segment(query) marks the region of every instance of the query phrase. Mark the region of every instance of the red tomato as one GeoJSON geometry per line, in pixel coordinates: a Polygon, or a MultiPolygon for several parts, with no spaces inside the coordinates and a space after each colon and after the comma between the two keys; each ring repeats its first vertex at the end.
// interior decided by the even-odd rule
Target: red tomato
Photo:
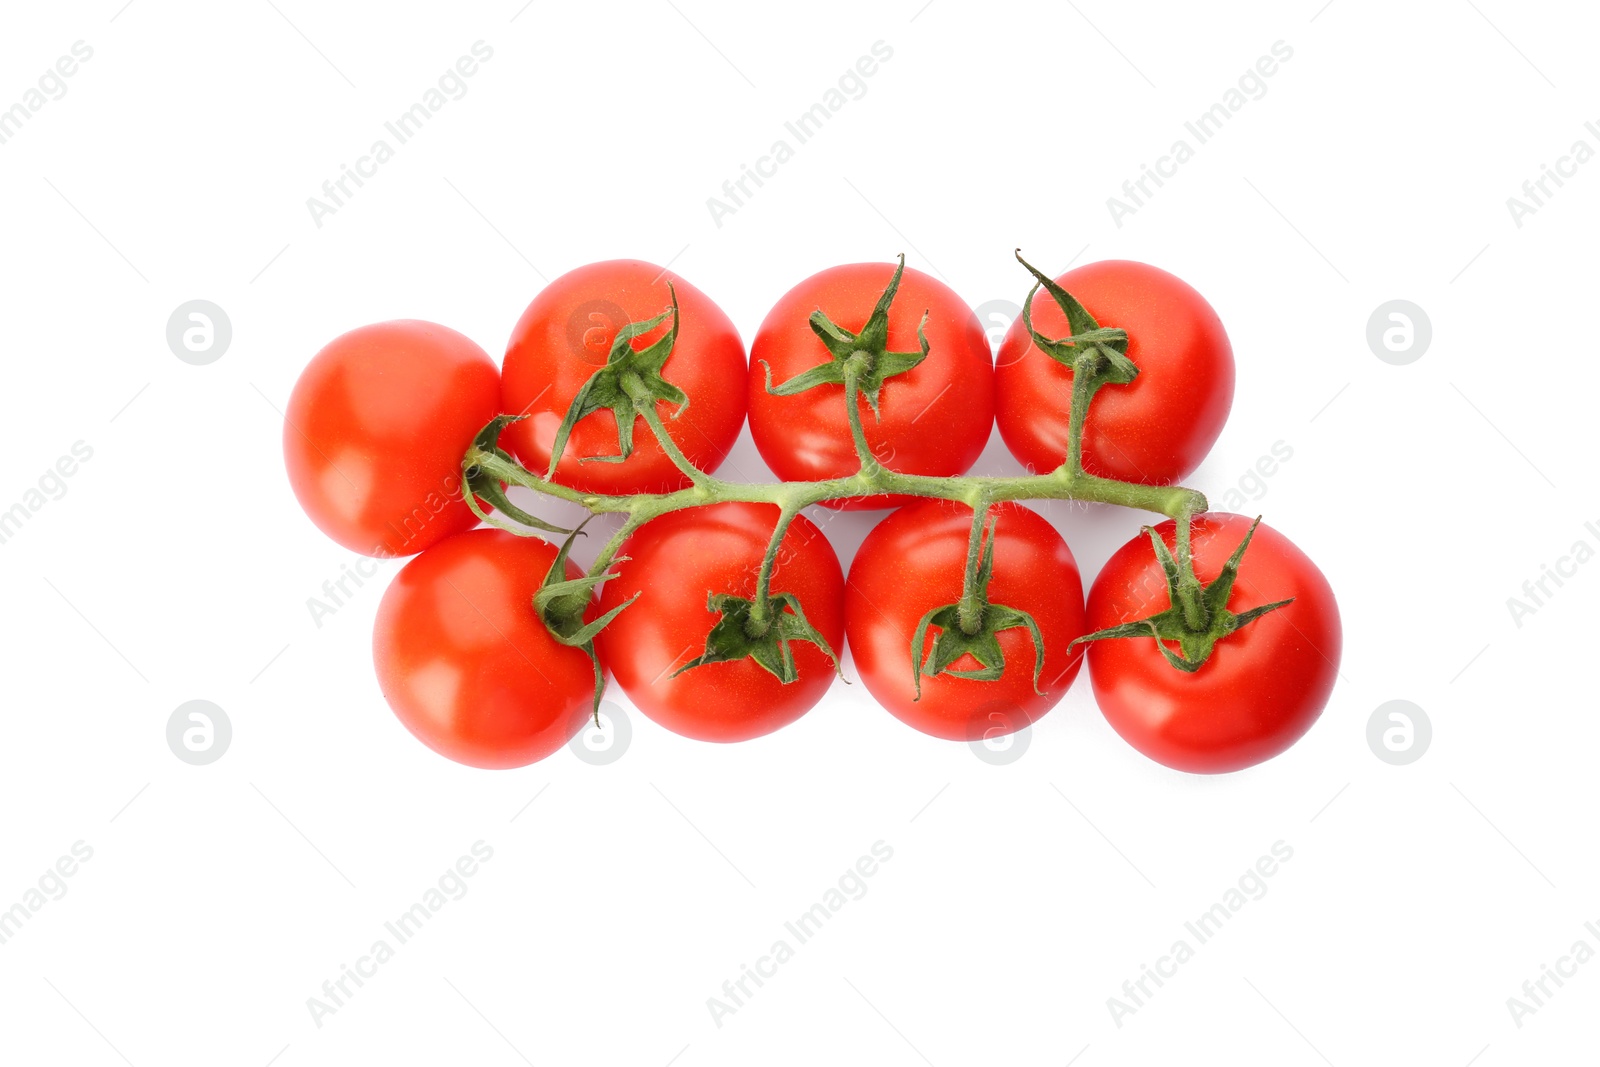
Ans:
{"type": "MultiPolygon", "coordinates": [[[[619,554],[628,558],[604,586],[599,609],[606,612],[639,592],[643,595],[600,632],[596,642],[614,677],[646,716],[676,733],[699,740],[730,742],[756,738],[785,726],[811,708],[829,688],[835,673],[833,662],[814,643],[795,641],[790,646],[800,677],[787,685],[753,660],[713,663],[673,674],[705,650],[707,636],[720,616],[707,609],[708,593],[753,597],[759,569],[778,516],[776,505],[726,503],[669,513],[647,524],[631,537],[619,554]]],[[[841,656],[843,641],[843,575],[835,553],[819,529],[803,516],[796,517],[785,534],[770,581],[771,593],[788,592],[798,596],[807,619],[841,656]]]]}
{"type": "MultiPolygon", "coordinates": [[[[988,591],[990,603],[1031,613],[1043,633],[1046,659],[1034,690],[1035,646],[1027,628],[1006,629],[997,635],[1006,662],[1000,679],[984,681],[942,675],[921,678],[921,699],[916,698],[911,652],[912,637],[925,613],[960,600],[973,513],[966,505],[929,499],[899,509],[872,530],[855,555],[846,589],[846,631],[856,670],[876,700],[900,720],[925,733],[950,740],[971,741],[1012,733],[1039,719],[1062,698],[1077,675],[1083,656],[1068,645],[1085,632],[1083,589],[1076,563],[1066,543],[1044,517],[1016,503],[994,505],[989,514],[996,518],[994,568],[988,591]]],[[[979,664],[967,656],[951,665],[958,670],[976,669],[979,664]]]]}
{"type": "MultiPolygon", "coordinates": [[[[1219,435],[1231,407],[1235,376],[1231,345],[1217,314],[1199,293],[1177,277],[1152,266],[1124,259],[1090,263],[1055,278],[1102,326],[1123,328],[1129,337],[1127,355],[1141,371],[1131,384],[1102,386],[1089,406],[1082,446],[1084,469],[1094,475],[1152,485],[1174,484],[1197,468],[1219,435]]],[[[1059,468],[1068,454],[1072,369],[1049,357],[1033,343],[1020,316],[1005,335],[996,363],[997,425],[1011,453],[1029,469],[1042,473],[1059,468]]],[[[1072,330],[1054,300],[1041,289],[1032,303],[1033,328],[1049,339],[1065,338],[1072,330]]]]}
{"type": "MultiPolygon", "coordinates": [[[[1251,766],[1283,752],[1309,729],[1325,707],[1337,675],[1342,643],[1341,621],[1331,586],[1312,561],[1282,534],[1261,524],[1243,557],[1227,606],[1234,614],[1291,597],[1294,602],[1258,618],[1218,642],[1210,658],[1193,674],[1174,669],[1161,655],[1153,638],[1117,638],[1088,643],[1088,663],[1096,700],[1112,727],[1139,751],[1170,768],[1197,773],[1229,772],[1251,766]]],[[[1148,617],[1171,606],[1165,578],[1148,536],[1141,534],[1117,550],[1094,581],[1087,608],[1091,632],[1148,617]]],[[[1191,534],[1196,577],[1209,586],[1249,529],[1252,520],[1223,512],[1197,516],[1191,534]]],[[[1154,528],[1171,549],[1175,544],[1176,524],[1168,520],[1154,528]]]]}
{"type": "MultiPolygon", "coordinates": [[[[889,314],[887,350],[891,352],[920,352],[917,329],[926,309],[929,353],[920,365],[884,381],[877,419],[865,398],[858,401],[866,437],[873,454],[888,468],[901,473],[941,476],[961,475],[972,466],[988,440],[994,412],[993,362],[987,336],[971,308],[948,286],[917,270],[906,268],[889,314]]],[[[767,314],[752,344],[748,396],[751,430],[755,444],[771,470],[783,481],[811,481],[853,475],[859,465],[847,418],[843,385],[822,385],[791,396],[773,396],[766,391],[766,361],[775,387],[832,358],[808,323],[809,316],[820,308],[836,326],[859,333],[894,273],[893,264],[861,263],[833,267],[812,276],[788,291],[767,314]]],[[[880,497],[833,503],[837,508],[885,507],[904,502],[880,497]]]]}
{"type": "Polygon", "coordinates": [[[417,320],[399,320],[362,327],[340,336],[320,351],[304,369],[290,397],[284,427],[284,455],[290,483],[304,511],[323,532],[348,549],[371,556],[392,557],[412,555],[478,523],[460,491],[461,461],[477,432],[497,414],[500,398],[499,374],[492,359],[471,340],[447,327],[417,320]]]}
{"type": "MultiPolygon", "coordinates": [[[[627,323],[651,319],[670,307],[669,281],[675,286],[681,315],[678,337],[661,376],[685,392],[691,402],[676,419],[677,406],[662,401],[656,407],[672,439],[693,464],[710,473],[727,457],[744,420],[745,400],[741,384],[746,368],[744,347],[732,322],[709,298],[682,278],[640,260],[615,260],[591,264],[566,273],[547,285],[530,303],[513,330],[504,361],[501,403],[505,413],[530,416],[506,429],[502,442],[535,474],[548,472],[554,439],[566,413],[581,387],[606,361],[618,330],[627,323]]],[[[691,483],[673,464],[642,419],[636,419],[633,454],[624,462],[582,462],[586,458],[618,455],[618,426],[612,410],[600,410],[576,423],[556,470],[556,481],[585,492],[613,494],[672,491],[691,483]]],[[[632,341],[635,350],[643,350],[670,332],[671,319],[632,341]]]]}
{"type": "MultiPolygon", "coordinates": [[[[447,539],[406,564],[383,595],[375,621],[373,653],[380,689],[403,726],[440,755],[470,766],[493,769],[520,767],[540,760],[561,748],[581,729],[592,709],[594,669],[586,653],[553,640],[531,603],[558,552],[549,542],[485,528],[447,539]]],[[[566,577],[579,577],[578,568],[568,561],[566,577]]]]}

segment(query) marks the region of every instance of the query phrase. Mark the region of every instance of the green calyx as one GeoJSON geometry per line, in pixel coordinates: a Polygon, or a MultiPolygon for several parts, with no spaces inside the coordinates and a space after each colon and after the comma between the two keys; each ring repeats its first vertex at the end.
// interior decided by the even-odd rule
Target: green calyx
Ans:
{"type": "Polygon", "coordinates": [[[593,645],[594,637],[619,614],[638,598],[638,594],[591,622],[585,623],[584,616],[592,602],[592,594],[595,587],[614,575],[603,572],[572,579],[566,578],[566,563],[575,540],[582,532],[585,522],[567,536],[533,600],[533,606],[553,638],[561,644],[582,649],[592,661],[595,681],[592,710],[596,726],[600,725],[598,713],[604,685],[603,671],[593,645]]]}
{"type": "Polygon", "coordinates": [[[668,282],[672,305],[658,316],[622,326],[614,340],[605,365],[595,372],[579,390],[566,412],[553,443],[546,479],[552,479],[573,427],[584,418],[605,408],[614,411],[618,434],[618,453],[610,456],[586,457],[581,462],[623,462],[632,455],[636,419],[654,420],[656,403],[663,401],[678,406],[671,417],[678,418],[690,403],[686,393],[662,377],[661,371],[677,340],[680,316],[674,287],[668,282]],[[643,349],[635,350],[631,341],[650,332],[670,317],[673,323],[668,333],[643,349]]]}
{"type": "Polygon", "coordinates": [[[525,416],[498,415],[477,434],[462,464],[462,481],[464,497],[469,507],[480,520],[525,536],[527,531],[515,528],[483,512],[478,503],[479,498],[517,523],[553,533],[568,534],[575,531],[559,527],[528,513],[510,502],[499,479],[485,469],[482,461],[486,457],[493,457],[512,467],[519,466],[510,454],[498,446],[498,439],[505,428],[525,416]]]}
{"type": "Polygon", "coordinates": [[[1139,369],[1127,355],[1128,335],[1118,327],[1102,327],[1080,302],[1054,281],[1023,259],[1018,248],[1015,253],[1017,259],[1036,279],[1022,306],[1022,319],[1034,344],[1048,356],[1072,369],[1072,387],[1069,411],[1069,446],[1062,465],[1069,474],[1083,473],[1083,440],[1089,406],[1100,387],[1109,384],[1128,385],[1138,376],[1139,369]],[[1066,317],[1071,332],[1067,338],[1053,339],[1043,336],[1033,325],[1031,309],[1035,295],[1042,286],[1066,317]]]}
{"type": "Polygon", "coordinates": [[[731,595],[713,593],[708,596],[707,610],[722,615],[708,634],[704,653],[675,672],[674,677],[691,669],[708,664],[737,661],[748,657],[786,684],[798,680],[798,671],[789,645],[794,641],[807,641],[819,647],[833,663],[835,671],[842,674],[838,658],[828,642],[806,619],[798,597],[790,593],[777,593],[767,597],[767,610],[761,614],[764,621],[756,619],[754,600],[731,595]]]}
{"type": "Polygon", "coordinates": [[[1194,673],[1210,658],[1218,642],[1250,623],[1293,602],[1293,597],[1234,614],[1226,606],[1237,576],[1241,560],[1260,522],[1258,516],[1213,583],[1200,589],[1197,613],[1183,609],[1182,568],[1152,527],[1142,528],[1151,541],[1166,578],[1171,607],[1150,617],[1112,627],[1078,638],[1072,645],[1099,640],[1144,637],[1153,638],[1163,656],[1171,666],[1187,673],[1194,673]],[[1167,642],[1177,642],[1180,651],[1174,653],[1167,642]],[[1190,621],[1196,613],[1199,620],[1190,621]]]}
{"type": "Polygon", "coordinates": [[[1043,635],[1035,619],[1028,612],[988,602],[987,589],[993,570],[995,520],[991,519],[976,570],[968,573],[961,602],[935,608],[921,617],[911,642],[911,658],[916,699],[921,699],[921,678],[943,674],[976,681],[998,680],[1005,670],[1005,659],[997,634],[1009,629],[1027,628],[1036,651],[1032,683],[1037,693],[1045,654],[1043,635]],[[980,666],[977,670],[953,670],[951,665],[969,654],[980,666]],[[924,648],[930,626],[939,628],[925,659],[924,648]]]}
{"type": "Polygon", "coordinates": [[[926,310],[918,327],[919,352],[888,352],[888,315],[902,278],[906,258],[901,254],[890,282],[877,301],[866,323],[856,334],[834,324],[820,308],[810,315],[809,324],[831,356],[830,360],[804,372],[775,387],[772,383],[770,366],[766,366],[766,387],[768,394],[790,396],[823,385],[844,385],[853,382],[855,389],[866,397],[876,418],[879,414],[879,397],[886,379],[916,368],[927,356],[930,348],[924,332],[928,317],[926,310]]]}
{"type": "Polygon", "coordinates": [[[1116,327],[1102,327],[1080,302],[1053,280],[1023,259],[1018,249],[1015,258],[1037,279],[1023,304],[1022,315],[1024,324],[1035,344],[1051,358],[1073,369],[1075,375],[1087,372],[1096,379],[1096,384],[1130,384],[1139,372],[1138,367],[1126,356],[1128,337],[1125,331],[1116,327]],[[1071,333],[1068,337],[1057,339],[1046,338],[1034,328],[1031,313],[1032,300],[1042,286],[1067,318],[1071,333]]]}

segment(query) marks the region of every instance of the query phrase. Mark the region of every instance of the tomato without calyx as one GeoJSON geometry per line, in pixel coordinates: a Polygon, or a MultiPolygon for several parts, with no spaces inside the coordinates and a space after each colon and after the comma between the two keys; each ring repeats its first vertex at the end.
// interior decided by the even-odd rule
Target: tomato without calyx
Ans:
{"type": "MultiPolygon", "coordinates": [[[[858,403],[868,444],[883,466],[901,473],[944,476],[967,472],[987,442],[994,415],[993,363],[987,336],[973,311],[952,289],[928,275],[906,267],[888,314],[886,349],[893,354],[919,352],[918,328],[925,311],[928,355],[921,363],[882,382],[877,417],[864,396],[858,403]]],[[[831,355],[808,321],[818,309],[839,327],[859,335],[895,272],[892,264],[864,263],[833,267],[812,276],[788,291],[766,316],[751,347],[748,398],[752,436],[766,463],[779,478],[791,481],[812,481],[852,475],[860,466],[847,419],[843,385],[825,384],[785,397],[767,392],[767,364],[776,387],[829,360],[831,355]]],[[[829,503],[838,508],[886,507],[897,502],[882,497],[829,503]]]]}
{"type": "MultiPolygon", "coordinates": [[[[728,456],[745,416],[744,376],[746,369],[744,346],[731,321],[703,292],[666,270],[638,260],[613,260],[582,266],[550,282],[531,302],[512,331],[502,370],[501,406],[505,414],[529,416],[506,429],[501,441],[528,469],[542,476],[549,470],[552,449],[567,409],[594,372],[605,366],[618,331],[630,322],[643,322],[662,314],[671,304],[669,281],[676,291],[680,314],[679,333],[660,375],[685,393],[690,402],[676,418],[677,406],[663,401],[656,406],[670,437],[694,466],[711,473],[728,456]]],[[[634,427],[632,456],[621,462],[603,461],[620,453],[616,415],[607,408],[577,421],[556,468],[555,481],[585,492],[616,495],[677,490],[690,484],[640,419],[634,427]]],[[[669,320],[630,342],[638,352],[666,336],[673,325],[669,320]]]]}
{"type": "MultiPolygon", "coordinates": [[[[373,656],[380,688],[399,720],[413,735],[440,754],[469,766],[492,769],[519,767],[540,760],[564,746],[581,729],[591,710],[595,674],[586,652],[555,641],[531,604],[558,553],[556,547],[542,540],[491,529],[465,532],[431,547],[400,570],[382,598],[374,625],[373,656]]],[[[579,577],[577,566],[567,563],[567,578],[579,577]]]]}
{"type": "MultiPolygon", "coordinates": [[[[1293,597],[1293,602],[1259,617],[1218,641],[1210,656],[1193,674],[1172,668],[1149,636],[1094,641],[1087,646],[1089,669],[1096,700],[1111,726],[1141,753],[1171,768],[1197,773],[1218,773],[1243,769],[1278,755],[1305,734],[1324,709],[1338,673],[1342,642],[1341,623],[1333,591],[1316,565],[1281,533],[1261,524],[1243,557],[1226,608],[1236,614],[1293,597]]],[[[1089,626],[1095,632],[1155,615],[1171,606],[1165,576],[1148,536],[1141,534],[1117,550],[1095,580],[1088,601],[1089,626]]],[[[1251,520],[1237,515],[1210,513],[1195,517],[1191,535],[1195,575],[1204,586],[1214,581],[1251,526],[1251,520]]],[[[1169,520],[1154,528],[1169,548],[1175,548],[1176,524],[1169,520]]]]}
{"type": "MultiPolygon", "coordinates": [[[[1035,691],[1036,645],[1027,627],[1014,626],[996,634],[1005,665],[1000,678],[988,682],[945,674],[921,677],[919,700],[913,671],[912,642],[920,621],[927,612],[960,601],[973,517],[971,508],[940,499],[911,504],[890,515],[869,534],[854,558],[846,588],[846,629],[856,670],[876,700],[902,721],[925,733],[950,740],[971,741],[1013,733],[1039,719],[1061,699],[1081,669],[1081,648],[1069,651],[1070,644],[1085,633],[1084,593],[1077,565],[1066,543],[1042,516],[1016,503],[997,504],[988,513],[995,521],[993,571],[987,594],[990,604],[1030,614],[1043,636],[1044,660],[1035,691]]],[[[981,666],[969,656],[949,665],[958,671],[981,666]]],[[[924,668],[932,650],[924,648],[924,668]]]]}
{"type": "Polygon", "coordinates": [[[474,342],[446,326],[415,320],[401,320],[357,328],[332,341],[311,360],[296,383],[286,411],[283,444],[289,481],[304,511],[323,532],[348,549],[374,557],[410,556],[478,523],[462,494],[460,463],[475,434],[496,414],[500,401],[500,377],[492,359],[474,342]]]}
{"type": "MultiPolygon", "coordinates": [[[[1086,264],[1054,279],[1105,328],[1122,328],[1128,335],[1127,356],[1140,370],[1129,385],[1109,384],[1099,389],[1089,406],[1082,442],[1083,468],[1093,475],[1152,485],[1174,484],[1197,468],[1220,433],[1231,407],[1235,377],[1231,345],[1218,315],[1197,291],[1172,274],[1137,261],[1111,260],[1086,264]]],[[[1020,316],[1006,333],[996,361],[997,425],[1010,451],[1024,465],[1041,474],[1063,464],[1068,452],[1073,371],[1050,357],[1034,343],[1020,316]]],[[[1066,338],[1071,332],[1066,316],[1046,291],[1039,291],[1030,306],[1035,331],[1050,339],[1066,338]]]]}
{"type": "MultiPolygon", "coordinates": [[[[789,643],[799,678],[787,684],[752,659],[710,663],[675,673],[702,654],[719,615],[706,607],[709,594],[753,598],[761,565],[780,510],[772,504],[726,503],[671,512],[646,524],[623,545],[615,576],[604,584],[600,611],[610,610],[636,594],[642,594],[598,635],[596,644],[616,680],[644,714],[677,734],[704,741],[735,742],[762,736],[794,721],[821,699],[835,676],[835,664],[817,644],[797,640],[789,643]]],[[[802,515],[794,519],[781,542],[770,581],[770,592],[796,594],[806,617],[837,654],[843,654],[843,574],[834,551],[820,530],[802,515]]]]}

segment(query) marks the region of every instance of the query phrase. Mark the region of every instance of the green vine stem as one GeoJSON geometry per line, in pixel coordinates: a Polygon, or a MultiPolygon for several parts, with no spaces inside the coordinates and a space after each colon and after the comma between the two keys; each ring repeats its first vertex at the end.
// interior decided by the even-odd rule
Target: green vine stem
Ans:
{"type": "Polygon", "coordinates": [[[1074,471],[1082,472],[1082,439],[1088,408],[1101,383],[1090,373],[1094,357],[1092,353],[1085,353],[1078,356],[1074,362],[1074,371],[1070,405],[1068,451],[1065,467],[1074,471]]]}
{"type": "Polygon", "coordinates": [[[756,590],[749,618],[750,636],[755,637],[764,635],[771,626],[768,612],[771,607],[769,596],[771,576],[780,545],[799,510],[782,507],[759,570],[756,590]]]}
{"type": "Polygon", "coordinates": [[[1176,560],[1178,571],[1175,593],[1177,605],[1182,612],[1186,624],[1192,630],[1198,631],[1207,629],[1211,620],[1202,596],[1202,589],[1193,568],[1191,552],[1192,512],[1176,515],[1176,560]]]}
{"type": "Polygon", "coordinates": [[[691,463],[667,431],[656,408],[656,399],[640,379],[630,376],[624,378],[622,383],[624,391],[634,401],[639,415],[643,417],[664,452],[677,468],[696,485],[702,484],[709,476],[691,463]]]}
{"type": "MultiPolygon", "coordinates": [[[[1214,642],[1255,615],[1234,617],[1209,601],[1226,594],[1230,581],[1208,592],[1192,571],[1191,520],[1209,508],[1204,494],[1183,486],[1154,486],[1103,478],[1083,469],[1082,441],[1088,409],[1101,387],[1131,383],[1139,370],[1127,356],[1128,334],[1115,326],[1103,327],[1071,295],[1017,255],[1035,279],[1021,316],[1037,347],[1073,371],[1068,449],[1061,466],[1045,474],[929,477],[891,471],[874,456],[865,433],[859,401],[865,396],[876,414],[884,381],[917,366],[930,352],[922,327],[918,328],[919,352],[887,352],[887,319],[904,266],[903,258],[864,328],[853,334],[817,311],[809,321],[832,359],[774,388],[767,368],[767,391],[783,396],[822,386],[840,385],[860,469],[848,476],[808,482],[744,483],[726,481],[694,466],[672,439],[657,409],[658,403],[676,403],[680,413],[689,398],[659,375],[679,332],[677,299],[661,316],[623,328],[604,367],[587,383],[563,421],[563,432],[591,411],[608,406],[618,414],[620,454],[622,460],[632,451],[632,417],[642,418],[664,452],[691,484],[669,492],[611,495],[582,492],[530,471],[497,445],[498,434],[514,417],[501,416],[484,428],[462,459],[463,485],[474,513],[497,526],[533,537],[536,528],[566,533],[508,503],[501,485],[521,486],[599,514],[619,514],[625,517],[579,582],[586,590],[603,579],[629,537],[650,521],[676,511],[734,501],[772,505],[779,511],[750,602],[723,596],[724,626],[738,620],[741,635],[726,634],[696,664],[749,654],[789,681],[788,640],[820,640],[789,593],[772,596],[771,579],[779,548],[795,517],[807,506],[853,498],[933,498],[965,503],[974,511],[960,602],[936,611],[951,630],[930,671],[937,674],[967,648],[986,666],[980,672],[947,671],[962,677],[996,677],[1001,659],[994,635],[999,630],[1026,625],[1040,640],[1032,617],[987,600],[988,569],[993,537],[992,505],[1006,501],[1073,500],[1117,505],[1155,513],[1177,521],[1176,558],[1165,556],[1173,604],[1170,614],[1079,639],[1094,640],[1143,633],[1177,634],[1207,655],[1214,642]],[[1043,287],[1069,320],[1070,336],[1051,340],[1034,329],[1030,305],[1043,287]],[[670,333],[641,351],[632,349],[631,340],[671,317],[670,333]],[[473,497],[479,495],[522,526],[484,514],[473,497]]],[[[1183,670],[1197,669],[1198,661],[1178,658],[1183,670]]],[[[920,653],[923,632],[920,628],[913,653],[920,653]]]]}
{"type": "Polygon", "coordinates": [[[973,501],[1075,500],[1124,506],[1180,520],[1209,509],[1201,492],[1181,486],[1147,486],[1071,471],[1063,466],[1047,474],[943,477],[904,474],[881,467],[840,478],[807,482],[739,483],[704,474],[702,483],[671,492],[612,495],[586,493],[543,478],[513,461],[475,446],[466,453],[462,467],[481,471],[484,475],[578,505],[596,514],[623,514],[629,517],[623,528],[631,532],[654,518],[683,509],[727,502],[767,503],[792,512],[816,504],[854,497],[891,495],[952,500],[971,505],[973,501]]]}
{"type": "Polygon", "coordinates": [[[958,605],[958,620],[961,630],[968,635],[976,634],[980,628],[985,589],[981,588],[979,579],[983,536],[988,512],[988,503],[981,506],[974,506],[961,599],[958,605]]]}
{"type": "Polygon", "coordinates": [[[881,464],[873,453],[866,438],[860,411],[860,395],[856,374],[853,368],[847,368],[844,374],[844,384],[847,418],[855,448],[859,459],[861,473],[876,472],[882,469],[881,464]]]}

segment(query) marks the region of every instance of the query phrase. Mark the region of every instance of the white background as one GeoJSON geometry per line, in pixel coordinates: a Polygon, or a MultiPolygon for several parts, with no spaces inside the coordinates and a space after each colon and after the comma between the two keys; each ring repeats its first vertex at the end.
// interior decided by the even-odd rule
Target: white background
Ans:
{"type": "MultiPolygon", "coordinates": [[[[444,5],[103,0],[7,8],[0,36],[0,108],[12,105],[79,39],[94,55],[0,150],[4,330],[0,511],[17,502],[80,439],[94,455],[0,550],[6,734],[0,753],[0,909],[13,905],[80,839],[94,854],[0,951],[0,1061],[73,1064],[604,1063],[1150,1064],[1565,1064],[1593,1059],[1600,962],[1586,965],[1518,1028],[1505,1002],[1599,923],[1592,620],[1600,563],[1587,563],[1518,628],[1505,602],[1581,539],[1600,547],[1593,461],[1595,251],[1600,162],[1587,165],[1517,227],[1505,202],[1600,120],[1594,14],[1581,5],[1349,0],[1226,4],[819,3],[773,6],[680,0],[598,6],[515,0],[444,5]],[[1137,257],[1178,273],[1210,298],[1232,335],[1240,377],[1231,422],[1193,483],[1217,500],[1281,440],[1294,452],[1250,504],[1318,560],[1339,594],[1347,641],[1341,679],[1322,721],[1284,757],[1212,780],[1165,771],[1120,742],[1079,683],[1006,767],[911,731],[846,685],[782,733],[734,748],[689,743],[634,715],[632,747],[606,767],[559,755],[520,772],[474,772],[437,758],[398,727],[376,690],[367,644],[381,580],[316,627],[305,603],[354,558],[320,536],[295,506],[280,463],[280,410],[310,354],[348,327],[399,316],[443,321],[497,352],[542,281],[590,260],[629,256],[667,263],[714,297],[749,337],[776,296],[820,267],[905,253],[976,305],[1026,293],[1016,245],[1049,272],[1102,257],[1137,257]],[[468,888],[319,1028],[307,1002],[480,839],[495,850],[468,888]],[[314,225],[305,203],[481,39],[494,57],[342,210],[314,225]],[[894,57],[745,207],[715,226],[705,204],[881,39],[894,57]],[[706,1004],[880,839],[894,855],[815,939],[718,1028],[706,1004]],[[1294,56],[1147,204],[1116,226],[1105,204],[1281,39],[1294,56]],[[1280,839],[1294,858],[1138,1012],[1115,1025],[1107,1004],[1280,839]],[[232,747],[210,767],[180,763],[164,740],[172,709],[195,697],[217,702],[233,722],[232,747]],[[1367,719],[1390,699],[1414,700],[1433,722],[1432,747],[1411,766],[1389,766],[1368,750],[1367,719]],[[180,363],[164,340],[172,309],[200,297],[226,309],[234,340],[215,364],[180,363]],[[1369,314],[1396,297],[1426,309],[1432,346],[1407,367],[1380,362],[1365,341],[1369,314]]],[[[1143,520],[1130,511],[1051,508],[1088,576],[1143,520]]],[[[867,527],[854,517],[830,526],[845,562],[867,527]]],[[[745,436],[732,463],[752,478],[766,475],[745,436]]],[[[980,469],[1012,469],[996,438],[980,469]]]]}

